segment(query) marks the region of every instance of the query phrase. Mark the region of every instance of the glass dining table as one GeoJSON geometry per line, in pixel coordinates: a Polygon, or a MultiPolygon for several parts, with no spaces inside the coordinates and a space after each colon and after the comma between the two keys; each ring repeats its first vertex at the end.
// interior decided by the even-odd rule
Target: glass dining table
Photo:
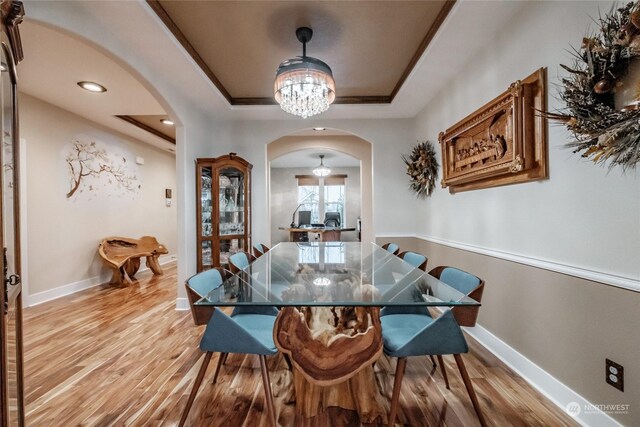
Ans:
{"type": "Polygon", "coordinates": [[[237,274],[229,278],[195,304],[199,306],[229,307],[242,306],[270,306],[279,308],[273,331],[274,343],[293,367],[291,385],[294,391],[297,413],[307,418],[316,416],[320,409],[335,406],[358,412],[361,422],[372,422],[379,417],[385,419],[385,402],[376,380],[374,364],[383,354],[381,318],[388,310],[404,310],[436,316],[438,309],[480,306],[478,302],[373,243],[347,242],[325,242],[303,243],[287,242],[277,244],[237,274]]]}
{"type": "Polygon", "coordinates": [[[361,306],[377,307],[394,306],[479,306],[479,303],[445,283],[415,267],[373,243],[347,242],[324,242],[304,243],[284,242],[278,244],[250,264],[236,276],[231,277],[195,304],[221,307],[228,306],[302,306],[311,307],[326,306],[330,307],[361,306]]]}

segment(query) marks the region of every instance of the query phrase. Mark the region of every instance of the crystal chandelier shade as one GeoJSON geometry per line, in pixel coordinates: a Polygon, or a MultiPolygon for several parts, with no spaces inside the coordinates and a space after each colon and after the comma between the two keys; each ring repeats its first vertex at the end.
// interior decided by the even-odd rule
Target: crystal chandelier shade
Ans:
{"type": "Polygon", "coordinates": [[[321,161],[320,165],[313,169],[313,174],[317,176],[323,177],[327,176],[331,173],[331,169],[324,165],[323,162],[324,155],[319,155],[321,161]]]}
{"type": "Polygon", "coordinates": [[[298,57],[283,61],[278,68],[274,85],[274,95],[276,100],[285,112],[305,118],[319,114],[327,110],[335,98],[335,83],[331,69],[327,64],[316,58],[306,56],[306,43],[311,39],[312,30],[303,26],[296,31],[297,38],[303,45],[303,55],[298,57]]]}

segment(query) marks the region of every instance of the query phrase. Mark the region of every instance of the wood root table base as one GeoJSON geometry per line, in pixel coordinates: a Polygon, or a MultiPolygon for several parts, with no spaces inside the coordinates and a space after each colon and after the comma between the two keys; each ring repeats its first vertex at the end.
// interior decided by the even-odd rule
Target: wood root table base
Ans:
{"type": "Polygon", "coordinates": [[[379,416],[385,421],[384,399],[378,388],[372,364],[382,355],[382,339],[378,307],[346,307],[342,308],[320,307],[305,307],[300,309],[285,307],[279,313],[274,330],[274,340],[278,349],[290,358],[293,366],[293,382],[295,394],[296,409],[303,417],[308,418],[318,415],[319,411],[333,406],[356,411],[362,422],[374,422],[379,416]]]}

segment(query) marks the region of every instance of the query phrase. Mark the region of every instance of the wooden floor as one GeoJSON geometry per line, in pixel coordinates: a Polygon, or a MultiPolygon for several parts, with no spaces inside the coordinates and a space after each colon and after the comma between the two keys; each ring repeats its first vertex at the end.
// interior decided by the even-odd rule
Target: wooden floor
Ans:
{"type": "MultiPolygon", "coordinates": [[[[189,311],[175,311],[176,267],[170,265],[163,276],[153,277],[150,272],[141,273],[133,286],[120,288],[104,285],[25,310],[25,381],[26,421],[28,426],[171,426],[177,424],[202,358],[198,345],[203,328],[194,326],[189,311]]],[[[470,338],[471,353],[463,355],[488,423],[497,426],[563,426],[576,425],[571,419],[470,338]]],[[[259,363],[255,356],[230,355],[215,387],[210,380],[217,361],[216,354],[190,413],[188,426],[268,426],[259,363]]],[[[447,390],[439,371],[435,372],[427,357],[409,358],[400,400],[400,410],[396,425],[425,426],[474,426],[479,425],[453,359],[445,357],[452,389],[447,390]]],[[[270,358],[270,369],[279,424],[283,426],[359,426],[359,421],[348,411],[331,409],[316,418],[308,420],[296,419],[294,405],[286,402],[288,389],[283,386],[288,372],[280,355],[270,358]]],[[[386,398],[390,400],[395,363],[383,358],[376,365],[378,382],[386,398]]]]}

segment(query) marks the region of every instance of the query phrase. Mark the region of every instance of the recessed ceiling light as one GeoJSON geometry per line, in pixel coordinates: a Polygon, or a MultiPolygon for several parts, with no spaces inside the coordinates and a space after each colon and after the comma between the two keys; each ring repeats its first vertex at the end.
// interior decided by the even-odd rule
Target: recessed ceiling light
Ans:
{"type": "Polygon", "coordinates": [[[6,71],[7,69],[6,65],[4,64],[6,63],[1,63],[0,66],[0,71],[6,71]]]}
{"type": "Polygon", "coordinates": [[[107,91],[107,89],[103,86],[97,83],[89,81],[81,81],[77,83],[80,87],[88,91],[96,93],[102,93],[107,91]]]}
{"type": "Polygon", "coordinates": [[[316,131],[323,131],[327,129],[324,127],[314,127],[313,130],[316,131]]]}
{"type": "Polygon", "coordinates": [[[174,122],[168,119],[161,119],[160,122],[164,124],[169,126],[173,126],[174,124],[174,122]]]}

